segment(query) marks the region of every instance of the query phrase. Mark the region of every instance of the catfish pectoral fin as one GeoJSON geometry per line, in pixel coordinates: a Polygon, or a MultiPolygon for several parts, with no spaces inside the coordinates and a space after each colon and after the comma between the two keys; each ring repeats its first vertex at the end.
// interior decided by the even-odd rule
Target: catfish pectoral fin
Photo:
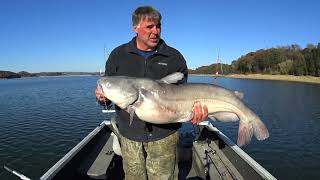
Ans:
{"type": "Polygon", "coordinates": [[[130,121],[129,125],[131,125],[133,121],[133,119],[135,112],[135,108],[134,107],[130,105],[129,107],[128,105],[127,112],[129,113],[130,117],[130,121]]]}

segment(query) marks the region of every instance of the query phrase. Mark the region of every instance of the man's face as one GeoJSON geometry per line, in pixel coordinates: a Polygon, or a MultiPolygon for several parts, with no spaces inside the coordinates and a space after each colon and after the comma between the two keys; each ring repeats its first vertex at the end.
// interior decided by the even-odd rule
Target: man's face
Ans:
{"type": "Polygon", "coordinates": [[[158,43],[159,43],[161,30],[161,25],[159,21],[160,20],[153,19],[143,18],[137,26],[134,26],[134,32],[137,33],[137,45],[138,49],[144,50],[146,51],[150,50],[154,50],[158,43]]]}

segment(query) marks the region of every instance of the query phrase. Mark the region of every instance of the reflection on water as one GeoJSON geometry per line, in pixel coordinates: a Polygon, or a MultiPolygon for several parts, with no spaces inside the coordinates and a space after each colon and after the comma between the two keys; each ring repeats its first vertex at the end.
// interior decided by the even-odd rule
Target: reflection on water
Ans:
{"type": "MultiPolygon", "coordinates": [[[[0,165],[6,164],[11,167],[34,179],[39,177],[101,122],[108,117],[100,112],[100,107],[95,103],[94,93],[97,77],[91,76],[84,77],[62,77],[32,78],[5,80],[0,80],[0,165]]],[[[220,77],[216,78],[204,76],[190,76],[189,81],[196,82],[217,84],[226,88],[244,92],[244,97],[243,101],[259,115],[270,131],[270,138],[264,141],[253,140],[249,145],[243,147],[244,150],[276,177],[280,179],[316,179],[320,174],[316,169],[320,164],[320,140],[318,134],[320,130],[320,85],[274,81],[233,79],[220,77]]],[[[238,123],[224,123],[216,122],[216,126],[236,142],[238,123]]],[[[17,178],[2,170],[0,170],[0,179],[15,179],[17,178]]]]}

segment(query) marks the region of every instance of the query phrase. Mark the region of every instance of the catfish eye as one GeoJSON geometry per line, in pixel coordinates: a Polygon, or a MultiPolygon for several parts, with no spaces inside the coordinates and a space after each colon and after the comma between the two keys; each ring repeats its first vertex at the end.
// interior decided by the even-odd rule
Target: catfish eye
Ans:
{"type": "Polygon", "coordinates": [[[111,88],[111,83],[108,82],[105,84],[106,88],[111,88]]]}

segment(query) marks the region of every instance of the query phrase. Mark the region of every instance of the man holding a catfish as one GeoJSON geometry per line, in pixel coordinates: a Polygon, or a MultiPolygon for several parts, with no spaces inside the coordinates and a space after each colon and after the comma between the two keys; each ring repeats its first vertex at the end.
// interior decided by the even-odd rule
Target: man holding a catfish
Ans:
{"type": "MultiPolygon", "coordinates": [[[[112,51],[106,64],[105,76],[123,76],[154,79],[159,80],[168,75],[177,72],[181,72],[185,76],[176,84],[187,83],[188,69],[185,60],[179,51],[169,46],[160,38],[161,28],[161,14],[155,9],[149,6],[141,6],[136,9],[132,15],[133,31],[137,34],[131,41],[116,48],[112,51]]],[[[130,113],[116,105],[116,119],[118,124],[118,128],[121,135],[120,140],[122,152],[124,170],[126,179],[140,179],[144,180],[151,179],[177,179],[176,152],[178,140],[178,130],[181,126],[181,123],[160,124],[155,124],[140,120],[137,116],[133,116],[130,122],[130,113]]],[[[191,122],[196,124],[206,119],[208,115],[208,111],[207,107],[199,102],[195,102],[193,108],[193,116],[191,122]]],[[[98,101],[109,103],[108,97],[103,96],[101,88],[97,85],[96,96],[98,101]]]]}

